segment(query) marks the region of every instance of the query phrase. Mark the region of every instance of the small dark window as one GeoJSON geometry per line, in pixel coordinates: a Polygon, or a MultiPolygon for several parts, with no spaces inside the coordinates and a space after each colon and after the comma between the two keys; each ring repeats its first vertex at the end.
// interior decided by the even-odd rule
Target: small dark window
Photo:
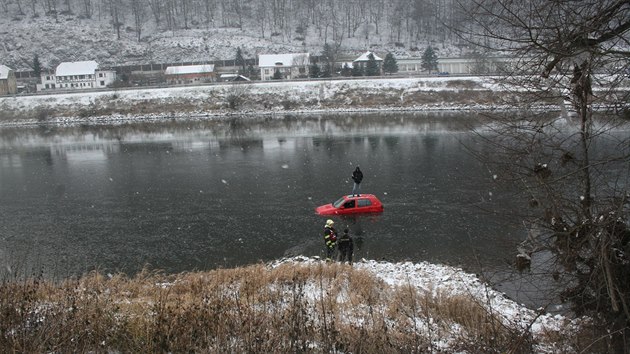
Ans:
{"type": "Polygon", "coordinates": [[[355,200],[351,200],[349,201],[344,204],[344,208],[354,208],[355,206],[355,200]]]}

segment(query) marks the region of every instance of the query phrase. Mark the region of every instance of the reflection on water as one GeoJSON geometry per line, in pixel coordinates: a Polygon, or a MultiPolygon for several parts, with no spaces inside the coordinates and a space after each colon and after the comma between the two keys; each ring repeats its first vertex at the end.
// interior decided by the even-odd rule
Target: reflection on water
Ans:
{"type": "Polygon", "coordinates": [[[428,114],[381,114],[243,119],[236,118],[201,121],[140,123],[94,126],[48,126],[32,128],[7,128],[0,130],[0,260],[4,266],[29,272],[41,269],[47,274],[63,275],[93,270],[136,272],[146,265],[172,272],[247,264],[296,254],[321,255],[323,250],[322,232],[325,219],[314,214],[314,207],[331,202],[352,189],[350,173],[359,164],[365,175],[361,191],[378,195],[386,207],[382,215],[335,220],[340,228],[348,224],[355,238],[357,258],[443,262],[478,270],[480,264],[489,269],[505,270],[523,234],[495,212],[509,205],[509,196],[496,188],[486,170],[468,154],[466,145],[476,144],[470,132],[471,117],[466,115],[428,114]]]}

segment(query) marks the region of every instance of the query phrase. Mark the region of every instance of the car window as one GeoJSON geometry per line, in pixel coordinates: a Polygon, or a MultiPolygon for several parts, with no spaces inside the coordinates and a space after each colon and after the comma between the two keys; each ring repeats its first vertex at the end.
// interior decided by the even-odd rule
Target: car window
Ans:
{"type": "Polygon", "coordinates": [[[334,207],[337,208],[341,207],[343,204],[345,200],[346,199],[342,197],[340,198],[336,201],[333,204],[334,207]]]}
{"type": "Polygon", "coordinates": [[[358,206],[360,207],[364,207],[372,205],[371,201],[368,199],[359,199],[358,202],[358,206]]]}
{"type": "Polygon", "coordinates": [[[344,208],[354,208],[355,206],[355,200],[351,200],[349,201],[344,204],[344,208]]]}

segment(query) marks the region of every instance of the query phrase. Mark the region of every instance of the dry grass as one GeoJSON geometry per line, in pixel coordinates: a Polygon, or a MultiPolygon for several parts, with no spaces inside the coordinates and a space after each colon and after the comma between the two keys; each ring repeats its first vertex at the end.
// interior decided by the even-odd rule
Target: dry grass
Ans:
{"type": "Polygon", "coordinates": [[[0,344],[3,352],[190,352],[203,353],[248,352],[256,353],[285,352],[290,353],[313,352],[379,353],[450,352],[438,343],[447,341],[452,351],[485,352],[510,352],[516,342],[527,345],[518,347],[519,351],[531,343],[520,340],[520,334],[502,325],[501,321],[471,298],[442,294],[433,297],[420,292],[412,285],[396,288],[386,285],[372,273],[346,265],[322,263],[309,264],[290,263],[272,268],[264,265],[171,275],[145,271],[132,278],[121,275],[109,276],[93,273],[80,278],[56,282],[36,278],[5,281],[0,286],[0,344]]]}

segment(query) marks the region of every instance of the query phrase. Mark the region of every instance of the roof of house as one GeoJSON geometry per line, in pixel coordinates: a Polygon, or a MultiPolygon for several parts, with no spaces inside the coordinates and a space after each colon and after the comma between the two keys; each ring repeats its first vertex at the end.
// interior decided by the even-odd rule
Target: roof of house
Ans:
{"type": "Polygon", "coordinates": [[[76,62],[64,62],[59,64],[56,69],[55,74],[57,76],[86,75],[93,75],[100,65],[95,61],[80,61],[76,62]]]}
{"type": "Polygon", "coordinates": [[[364,53],[356,59],[355,58],[354,62],[363,61],[369,61],[369,54],[373,54],[375,60],[378,61],[383,61],[383,59],[378,56],[374,53],[370,51],[368,51],[364,53]]]}
{"type": "Polygon", "coordinates": [[[222,79],[235,81],[233,80],[241,80],[250,81],[250,79],[242,75],[238,74],[221,74],[220,77],[222,79]]]}
{"type": "Polygon", "coordinates": [[[198,65],[176,66],[170,66],[166,68],[165,73],[167,75],[176,75],[193,74],[210,73],[214,73],[214,64],[204,64],[202,65],[198,65]]]}
{"type": "Polygon", "coordinates": [[[4,65],[0,65],[0,79],[8,79],[8,77],[9,73],[12,69],[4,65]]]}
{"type": "Polygon", "coordinates": [[[288,66],[298,66],[309,65],[310,53],[291,53],[289,54],[259,54],[259,67],[265,67],[288,66]]]}

